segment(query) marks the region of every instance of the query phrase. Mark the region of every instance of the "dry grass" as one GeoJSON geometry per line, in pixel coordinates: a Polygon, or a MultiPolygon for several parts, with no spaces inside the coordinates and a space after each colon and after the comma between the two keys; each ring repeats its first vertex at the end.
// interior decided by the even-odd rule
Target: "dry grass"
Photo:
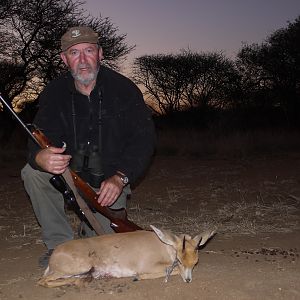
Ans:
{"type": "MultiPolygon", "coordinates": [[[[217,227],[219,232],[235,234],[256,234],[260,232],[286,232],[299,228],[299,200],[292,201],[288,195],[280,194],[281,183],[276,182],[271,188],[265,187],[264,191],[252,190],[237,188],[234,182],[228,183],[214,181],[211,189],[207,188],[202,194],[195,195],[195,189],[189,189],[183,186],[174,188],[166,187],[166,194],[151,200],[155,203],[160,203],[156,209],[148,210],[144,207],[135,206],[131,208],[130,214],[135,221],[147,228],[153,223],[159,226],[171,228],[181,232],[193,228],[194,232],[208,228],[217,227]],[[165,216],[170,207],[175,206],[183,200],[188,201],[194,197],[201,199],[204,204],[199,211],[188,210],[180,211],[176,217],[165,216]],[[229,199],[228,203],[224,203],[222,195],[227,195],[234,190],[238,195],[234,199],[229,199]],[[223,203],[217,207],[209,205],[213,202],[223,203]],[[253,201],[253,194],[257,195],[253,201]],[[204,194],[208,197],[203,198],[204,194]]],[[[159,132],[158,139],[158,155],[167,156],[227,159],[234,158],[248,159],[253,156],[281,154],[291,152],[296,152],[300,150],[300,133],[288,131],[267,131],[235,132],[225,135],[216,135],[210,131],[201,132],[194,130],[167,130],[159,132]]],[[[238,166],[237,169],[229,169],[223,172],[224,177],[239,174],[238,166]]],[[[182,178],[193,178],[192,174],[188,174],[188,168],[185,174],[181,174],[182,178]]],[[[161,176],[162,170],[160,170],[156,177],[161,176]]],[[[193,167],[189,166],[192,172],[193,167]]]]}
{"type": "Polygon", "coordinates": [[[299,208],[294,204],[289,203],[283,199],[277,199],[279,200],[268,204],[261,200],[257,200],[256,202],[249,202],[243,201],[230,203],[219,209],[217,213],[219,225],[224,232],[250,234],[255,234],[263,232],[288,232],[293,230],[299,228],[298,217],[299,208]]]}
{"type": "MultiPolygon", "coordinates": [[[[168,228],[174,230],[175,232],[188,233],[191,231],[195,234],[207,229],[217,229],[219,233],[232,234],[256,234],[265,232],[289,232],[300,228],[299,219],[299,203],[292,203],[287,199],[282,198],[272,203],[266,204],[262,199],[255,202],[248,202],[243,199],[221,206],[216,210],[212,207],[208,206],[200,212],[187,209],[183,211],[178,211],[178,215],[174,216],[166,215],[167,209],[162,207],[150,210],[141,208],[140,206],[130,207],[130,216],[133,220],[144,228],[149,228],[150,224],[156,225],[163,228],[168,228]]],[[[173,203],[178,202],[174,199],[173,203]]]]}
{"type": "MultiPolygon", "coordinates": [[[[217,207],[214,205],[210,205],[209,201],[203,201],[201,209],[196,210],[191,208],[179,209],[175,210],[176,214],[168,213],[169,210],[174,211],[174,208],[184,199],[190,199],[192,202],[192,191],[186,187],[183,186],[175,188],[166,188],[167,199],[160,195],[156,196],[151,193],[145,195],[148,199],[139,199],[140,204],[131,203],[128,209],[130,219],[145,229],[149,229],[150,224],[163,228],[171,229],[175,232],[182,233],[196,234],[206,229],[217,229],[219,233],[230,234],[249,234],[253,235],[265,232],[288,232],[299,228],[299,198],[292,195],[274,194],[270,202],[270,195],[260,193],[257,197],[256,201],[252,201],[249,197],[250,191],[244,191],[240,192],[240,199],[227,203],[220,203],[217,207]],[[144,207],[143,202],[148,203],[150,198],[155,205],[144,207]]],[[[30,238],[35,239],[38,244],[40,231],[32,211],[28,210],[25,215],[19,216],[12,205],[15,196],[20,192],[18,188],[16,192],[11,192],[11,186],[7,185],[1,189],[0,201],[4,204],[1,209],[1,214],[0,221],[10,217],[10,225],[19,224],[16,226],[4,225],[3,221],[0,227],[0,234],[5,232],[6,238],[14,239],[17,238],[24,241],[30,238]]],[[[76,232],[79,224],[78,217],[72,212],[68,210],[68,216],[74,230],[76,232]]]]}

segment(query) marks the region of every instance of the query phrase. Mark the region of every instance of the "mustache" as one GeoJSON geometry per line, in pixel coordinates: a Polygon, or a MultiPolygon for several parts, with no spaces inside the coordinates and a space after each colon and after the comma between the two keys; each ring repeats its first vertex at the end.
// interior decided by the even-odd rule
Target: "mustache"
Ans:
{"type": "Polygon", "coordinates": [[[84,68],[91,68],[91,65],[87,63],[80,63],[82,64],[78,64],[77,69],[84,68]]]}

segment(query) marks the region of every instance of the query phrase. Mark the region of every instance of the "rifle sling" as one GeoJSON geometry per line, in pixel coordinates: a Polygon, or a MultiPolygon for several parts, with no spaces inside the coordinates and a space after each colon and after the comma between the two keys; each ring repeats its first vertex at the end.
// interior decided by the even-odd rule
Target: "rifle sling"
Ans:
{"type": "Polygon", "coordinates": [[[104,230],[99,222],[96,218],[94,214],[88,206],[85,201],[79,194],[76,187],[75,186],[71,175],[68,168],[63,174],[63,176],[70,187],[74,193],[77,202],[81,210],[82,210],[90,224],[98,235],[102,235],[105,234],[104,230]]]}

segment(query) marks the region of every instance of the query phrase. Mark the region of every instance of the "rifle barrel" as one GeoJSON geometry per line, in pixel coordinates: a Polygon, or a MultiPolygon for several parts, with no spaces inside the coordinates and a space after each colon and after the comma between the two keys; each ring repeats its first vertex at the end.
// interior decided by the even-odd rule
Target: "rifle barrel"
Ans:
{"type": "Polygon", "coordinates": [[[18,116],[17,114],[4,99],[1,95],[0,93],[0,99],[2,102],[11,113],[13,116],[22,126],[35,142],[38,144],[38,142],[34,135],[32,133],[29,129],[18,116]]]}

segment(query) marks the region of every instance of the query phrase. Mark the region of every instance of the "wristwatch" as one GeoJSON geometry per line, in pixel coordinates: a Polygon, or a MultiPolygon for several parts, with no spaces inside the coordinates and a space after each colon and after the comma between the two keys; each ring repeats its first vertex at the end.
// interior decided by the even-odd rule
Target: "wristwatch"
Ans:
{"type": "Polygon", "coordinates": [[[119,177],[121,180],[123,184],[123,186],[125,186],[129,183],[129,179],[126,175],[119,171],[117,171],[116,175],[119,176],[119,177]]]}

